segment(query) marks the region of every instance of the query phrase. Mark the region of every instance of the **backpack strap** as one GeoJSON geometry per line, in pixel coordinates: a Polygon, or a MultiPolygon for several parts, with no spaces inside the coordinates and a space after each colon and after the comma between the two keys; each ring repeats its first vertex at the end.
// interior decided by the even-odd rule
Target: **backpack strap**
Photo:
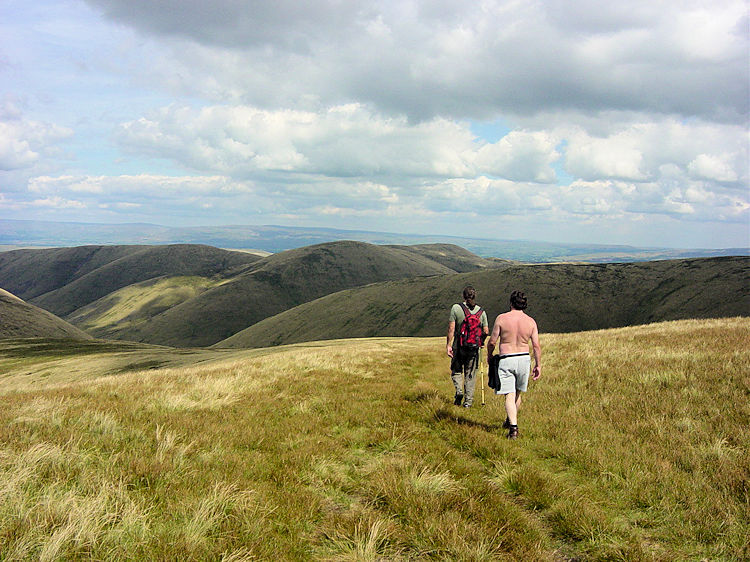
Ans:
{"type": "Polygon", "coordinates": [[[459,304],[462,308],[465,316],[465,319],[469,317],[470,316],[480,316],[482,311],[483,311],[482,307],[479,307],[478,311],[475,313],[471,313],[471,312],[466,305],[463,302],[459,304]]]}

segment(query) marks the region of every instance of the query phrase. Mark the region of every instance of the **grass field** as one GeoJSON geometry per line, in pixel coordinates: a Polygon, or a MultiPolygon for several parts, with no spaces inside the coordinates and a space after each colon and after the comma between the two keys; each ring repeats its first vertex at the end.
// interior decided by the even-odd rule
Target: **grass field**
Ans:
{"type": "Polygon", "coordinates": [[[487,393],[487,405],[466,410],[455,407],[442,338],[404,338],[337,341],[249,351],[183,350],[97,342],[71,344],[0,342],[0,560],[396,560],[419,559],[500,560],[739,560],[750,558],[747,530],[750,524],[750,318],[726,320],[683,321],[577,334],[542,334],[544,376],[530,387],[520,414],[521,439],[511,442],[503,438],[501,400],[487,393]]]}

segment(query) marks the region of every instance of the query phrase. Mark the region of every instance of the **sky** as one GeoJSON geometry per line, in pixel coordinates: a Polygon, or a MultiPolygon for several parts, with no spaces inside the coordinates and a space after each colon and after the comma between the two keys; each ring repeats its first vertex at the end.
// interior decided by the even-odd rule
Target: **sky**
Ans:
{"type": "Polygon", "coordinates": [[[689,248],[750,247],[750,23],[747,0],[632,0],[613,4],[596,0],[445,0],[425,1],[295,0],[0,0],[0,218],[107,223],[143,222],[173,226],[284,225],[491,238],[689,248]]]}

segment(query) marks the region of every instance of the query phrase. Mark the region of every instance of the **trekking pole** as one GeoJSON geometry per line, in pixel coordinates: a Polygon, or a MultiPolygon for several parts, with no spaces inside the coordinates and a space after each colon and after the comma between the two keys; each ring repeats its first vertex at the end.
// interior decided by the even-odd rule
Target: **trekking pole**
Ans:
{"type": "Polygon", "coordinates": [[[485,407],[485,392],[483,382],[483,367],[481,359],[482,355],[482,349],[480,346],[479,353],[479,365],[480,375],[481,397],[481,405],[485,407]]]}

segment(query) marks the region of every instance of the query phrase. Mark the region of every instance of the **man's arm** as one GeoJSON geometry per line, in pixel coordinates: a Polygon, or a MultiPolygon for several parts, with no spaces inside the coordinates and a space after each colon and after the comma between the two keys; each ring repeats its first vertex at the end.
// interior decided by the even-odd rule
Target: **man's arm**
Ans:
{"type": "Polygon", "coordinates": [[[447,334],[446,345],[447,355],[452,358],[453,356],[453,346],[452,346],[455,330],[455,321],[451,320],[448,324],[448,330],[447,334]]]}
{"type": "Polygon", "coordinates": [[[500,336],[500,320],[499,315],[495,321],[492,332],[490,336],[489,342],[487,344],[487,357],[492,356],[498,340],[500,336]]]}
{"type": "Polygon", "coordinates": [[[531,339],[535,361],[535,365],[533,371],[532,380],[537,380],[541,375],[541,347],[539,339],[538,329],[535,321],[533,325],[533,330],[531,335],[531,339]]]}

